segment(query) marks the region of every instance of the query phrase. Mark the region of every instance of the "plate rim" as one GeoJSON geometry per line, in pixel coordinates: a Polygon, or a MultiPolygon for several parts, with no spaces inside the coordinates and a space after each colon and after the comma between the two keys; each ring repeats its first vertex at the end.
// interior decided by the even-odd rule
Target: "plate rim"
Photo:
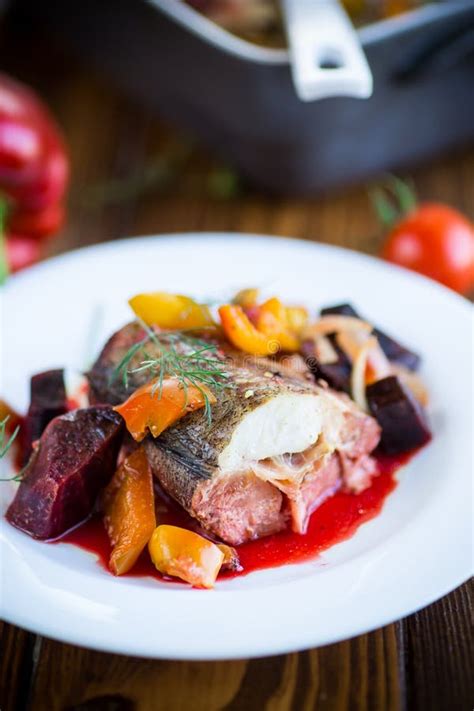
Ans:
{"type": "Polygon", "coordinates": [[[469,310],[474,307],[469,300],[436,280],[397,264],[387,261],[380,257],[350,248],[310,239],[280,235],[273,235],[266,233],[217,230],[173,232],[130,236],[99,242],[65,251],[59,254],[48,257],[32,265],[25,269],[10,275],[4,285],[0,289],[0,300],[12,285],[57,263],[66,262],[77,256],[96,251],[112,251],[121,246],[131,246],[140,242],[156,241],[160,242],[197,241],[201,240],[218,242],[224,238],[233,241],[247,240],[253,242],[272,242],[277,240],[288,245],[297,245],[306,249],[314,248],[325,251],[348,255],[352,258],[375,265],[389,273],[394,271],[426,284],[442,292],[450,299],[469,310]]]}

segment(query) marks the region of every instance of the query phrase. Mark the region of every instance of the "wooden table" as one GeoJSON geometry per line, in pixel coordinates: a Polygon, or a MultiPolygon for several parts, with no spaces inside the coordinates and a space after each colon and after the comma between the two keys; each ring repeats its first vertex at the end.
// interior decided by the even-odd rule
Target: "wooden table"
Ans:
{"type": "MultiPolygon", "coordinates": [[[[5,624],[1,626],[0,710],[47,711],[70,709],[89,711],[183,711],[246,710],[380,710],[395,709],[467,711],[473,707],[473,649],[470,640],[470,588],[466,584],[433,605],[394,624],[352,640],[301,653],[257,660],[208,663],[151,661],[94,652],[53,641],[5,624]]],[[[150,185],[144,195],[143,176],[145,168],[164,155],[175,160],[182,139],[110,87],[108,83],[62,51],[33,28],[20,27],[6,21],[0,29],[3,67],[37,88],[50,103],[63,126],[71,149],[73,177],[69,223],[49,251],[53,253],[122,236],[197,230],[230,230],[285,235],[324,242],[376,253],[381,236],[363,186],[318,199],[289,199],[266,196],[245,187],[232,197],[216,196],[228,190],[229,179],[202,151],[192,148],[183,160],[177,178],[167,180],[167,188],[150,185]],[[100,200],[91,186],[106,182],[109,201],[100,200]],[[111,178],[127,182],[110,189],[111,178]]],[[[464,150],[411,171],[420,198],[446,201],[474,217],[474,150],[464,150]]]]}

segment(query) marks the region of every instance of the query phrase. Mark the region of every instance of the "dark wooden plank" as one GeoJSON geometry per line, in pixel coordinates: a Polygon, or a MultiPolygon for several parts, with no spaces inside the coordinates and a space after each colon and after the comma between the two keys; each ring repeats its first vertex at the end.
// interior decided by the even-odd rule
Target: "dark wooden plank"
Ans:
{"type": "Polygon", "coordinates": [[[224,708],[230,711],[267,709],[278,711],[315,709],[326,711],[369,711],[409,709],[471,709],[473,699],[472,676],[473,661],[471,631],[472,627],[469,591],[472,586],[466,584],[439,602],[399,623],[349,641],[297,654],[255,660],[207,663],[152,661],[99,653],[48,640],[43,640],[31,697],[32,709],[92,708],[127,708],[126,703],[141,711],[152,709],[171,711],[191,708],[195,711],[224,708]]]}
{"type": "MultiPolygon", "coordinates": [[[[473,696],[471,671],[473,666],[468,584],[429,608],[405,620],[406,648],[402,657],[405,669],[400,669],[395,625],[352,640],[311,651],[259,660],[209,663],[152,661],[99,653],[44,639],[41,643],[29,708],[41,710],[72,708],[87,709],[164,709],[171,711],[191,708],[195,711],[226,708],[230,711],[269,709],[277,711],[291,709],[318,709],[336,711],[398,710],[406,706],[410,709],[469,709],[473,696]],[[407,677],[407,699],[403,698],[405,672],[407,677]]],[[[23,708],[12,700],[3,694],[5,708],[23,708]]],[[[6,645],[5,650],[16,669],[12,646],[6,645]]],[[[9,669],[4,669],[4,679],[12,678],[9,669]]],[[[26,673],[32,669],[27,664],[26,673]]]]}
{"type": "Polygon", "coordinates": [[[408,618],[406,625],[406,643],[405,656],[407,683],[407,706],[409,710],[418,711],[429,710],[450,711],[465,710],[474,708],[474,672],[473,621],[473,583],[470,581],[433,605],[408,618]]]}
{"type": "Polygon", "coordinates": [[[211,663],[150,661],[93,652],[47,640],[43,641],[32,697],[32,708],[39,711],[46,710],[107,708],[125,708],[129,705],[140,711],[156,710],[177,711],[191,708],[195,711],[226,710],[231,711],[268,709],[274,711],[322,709],[332,711],[384,709],[396,711],[400,708],[397,651],[393,628],[389,627],[350,641],[303,653],[255,660],[211,663]]]}
{"type": "MultiPolygon", "coordinates": [[[[283,235],[324,242],[370,253],[378,253],[383,240],[383,233],[377,221],[368,197],[367,185],[342,191],[338,194],[313,199],[279,198],[250,192],[222,203],[205,196],[189,196],[185,199],[176,191],[163,195],[157,194],[144,197],[138,204],[135,226],[135,234],[147,234],[202,230],[237,231],[283,235]],[[183,211],[183,201],[186,207],[183,211]]],[[[474,150],[439,160],[413,173],[420,200],[444,200],[474,218],[474,150]]]]}
{"type": "Polygon", "coordinates": [[[34,635],[21,629],[0,621],[0,648],[1,652],[0,675],[0,711],[15,711],[26,708],[29,697],[34,668],[34,656],[36,639],[34,635]]]}

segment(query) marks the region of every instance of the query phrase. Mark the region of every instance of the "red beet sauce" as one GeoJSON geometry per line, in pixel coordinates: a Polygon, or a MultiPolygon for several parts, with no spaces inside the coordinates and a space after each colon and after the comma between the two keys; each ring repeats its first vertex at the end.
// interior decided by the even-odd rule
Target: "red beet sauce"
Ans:
{"type": "MultiPolygon", "coordinates": [[[[387,497],[396,488],[395,472],[413,456],[413,452],[398,457],[377,456],[379,475],[375,477],[371,486],[360,494],[337,493],[322,504],[311,517],[307,533],[302,535],[288,531],[238,546],[237,549],[243,569],[242,573],[223,572],[219,578],[233,577],[257,570],[306,561],[313,559],[333,545],[351,537],[363,523],[373,518],[379,514],[387,497]]],[[[100,517],[94,517],[61,538],[58,542],[65,542],[76,545],[95,554],[104,568],[108,570],[108,561],[112,550],[100,517]]],[[[176,525],[199,531],[197,523],[181,509],[167,498],[162,498],[157,511],[158,523],[176,525]]],[[[129,575],[133,577],[152,576],[164,580],[153,565],[146,549],[129,575]]]]}

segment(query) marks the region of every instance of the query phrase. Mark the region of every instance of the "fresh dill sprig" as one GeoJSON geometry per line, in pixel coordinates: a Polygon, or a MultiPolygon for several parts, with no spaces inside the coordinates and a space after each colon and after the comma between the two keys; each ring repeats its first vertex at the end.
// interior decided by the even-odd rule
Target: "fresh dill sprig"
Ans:
{"type": "Polygon", "coordinates": [[[20,430],[20,425],[17,425],[15,429],[6,442],[5,443],[6,436],[6,432],[7,424],[10,418],[10,415],[7,415],[0,423],[0,459],[4,457],[10,449],[20,430]]]}
{"type": "Polygon", "coordinates": [[[130,371],[128,367],[130,363],[134,357],[136,353],[145,348],[145,347],[149,341],[148,337],[133,345],[127,352],[119,363],[114,370],[113,376],[122,374],[123,382],[125,387],[128,388],[128,376],[130,371]]]}
{"type": "Polygon", "coordinates": [[[184,407],[186,407],[188,387],[192,385],[198,389],[204,399],[204,415],[211,421],[211,404],[205,388],[218,389],[232,386],[225,364],[217,355],[217,346],[201,339],[193,337],[189,331],[178,331],[162,333],[156,333],[147,324],[140,322],[146,333],[146,337],[131,347],[115,368],[114,375],[121,375],[126,388],[129,383],[129,376],[138,373],[149,373],[151,378],[158,378],[152,389],[152,395],[162,396],[163,382],[166,377],[174,377],[181,383],[186,395],[184,407]],[[132,360],[141,353],[142,359],[136,367],[130,367],[132,360]],[[187,352],[179,352],[177,348],[178,343],[187,347],[187,352]],[[147,349],[152,343],[156,351],[151,355],[147,349]]]}
{"type": "MultiPolygon", "coordinates": [[[[8,414],[4,419],[0,421],[0,459],[2,459],[8,452],[12,446],[20,430],[20,425],[17,425],[12,434],[7,439],[7,425],[10,418],[8,414]]],[[[20,473],[8,478],[0,478],[0,481],[20,481],[22,477],[23,469],[20,473]]]]}

